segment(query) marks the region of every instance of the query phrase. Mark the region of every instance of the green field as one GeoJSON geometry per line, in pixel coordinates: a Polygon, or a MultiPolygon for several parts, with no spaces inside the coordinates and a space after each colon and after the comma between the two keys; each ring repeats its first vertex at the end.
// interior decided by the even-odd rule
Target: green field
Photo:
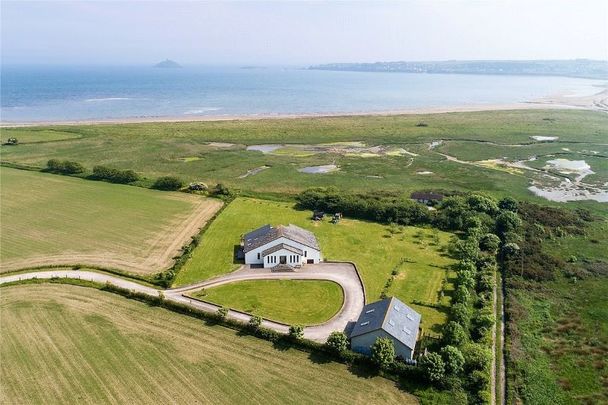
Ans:
{"type": "Polygon", "coordinates": [[[0,171],[1,226],[2,238],[0,257],[2,271],[39,266],[62,264],[86,264],[119,269],[142,274],[158,271],[170,265],[171,259],[198,229],[221,205],[218,201],[181,193],[169,193],[129,186],[117,185],[49,174],[19,170],[3,167],[0,171]]]}
{"type": "MultiPolygon", "coordinates": [[[[595,172],[605,171],[606,141],[608,134],[608,116],[599,112],[564,110],[516,110],[422,115],[342,117],[236,121],[121,124],[117,125],[90,125],[3,129],[3,138],[11,136],[26,139],[35,135],[38,139],[48,132],[49,142],[2,148],[3,161],[42,166],[51,158],[70,159],[78,161],[90,168],[99,164],[124,169],[133,169],[150,179],[163,175],[178,175],[187,181],[222,182],[230,187],[257,193],[294,193],[311,186],[335,186],[354,191],[384,190],[403,191],[430,188],[456,190],[483,190],[496,196],[508,195],[543,202],[528,191],[528,174],[516,175],[490,168],[482,168],[449,161],[436,152],[444,152],[465,160],[478,160],[503,157],[524,158],[537,154],[558,154],[570,159],[591,159],[594,151],[605,159],[590,163],[595,172]],[[384,146],[388,148],[403,148],[419,155],[361,157],[369,154],[310,153],[288,148],[272,154],[244,150],[248,144],[320,144],[361,141],[368,146],[384,146]],[[331,174],[319,175],[300,173],[297,169],[307,166],[328,164],[334,162],[342,169],[331,174]],[[529,136],[559,136],[557,143],[535,143],[529,136]],[[254,175],[240,178],[246,171],[266,165],[270,168],[254,175]],[[68,133],[80,138],[52,142],[58,133],[68,133]],[[444,145],[432,150],[428,149],[429,142],[444,140],[444,145]],[[419,171],[431,171],[430,175],[418,175],[419,171]],[[427,127],[416,126],[423,121],[427,127]]],[[[605,176],[589,176],[588,180],[600,184],[605,176]]],[[[599,208],[599,203],[576,203],[599,208]]]]}
{"type": "MultiPolygon", "coordinates": [[[[234,260],[234,251],[244,233],[268,223],[274,225],[291,223],[313,231],[318,239],[325,260],[351,261],[356,263],[364,282],[368,301],[378,300],[386,282],[394,268],[398,267],[400,273],[389,292],[411,305],[414,300],[436,304],[443,279],[449,275],[446,269],[453,261],[441,252],[452,236],[448,233],[413,227],[403,227],[401,233],[391,234],[386,226],[376,223],[346,219],[335,225],[326,220],[318,222],[311,220],[311,212],[293,209],[293,204],[246,198],[236,198],[209,227],[203,236],[200,244],[194,251],[191,258],[178,274],[175,284],[179,286],[221,275],[238,268],[242,265],[234,260]],[[407,261],[401,264],[402,258],[407,261]]],[[[423,327],[438,330],[438,325],[445,323],[445,312],[429,306],[413,305],[423,316],[423,327]]],[[[449,305],[449,295],[440,300],[441,305],[449,305]]],[[[447,282],[447,290],[451,289],[451,282],[447,282]]]]}
{"type": "Polygon", "coordinates": [[[269,319],[288,324],[314,325],[322,323],[330,319],[341,309],[343,301],[343,293],[341,288],[338,284],[328,281],[294,280],[255,280],[227,284],[192,293],[193,297],[231,308],[260,316],[269,319]]]}
{"type": "Polygon", "coordinates": [[[65,285],[41,284],[3,287],[0,296],[0,313],[2,320],[2,332],[0,336],[0,402],[8,404],[26,403],[63,404],[102,403],[207,403],[212,404],[243,403],[341,403],[416,403],[416,398],[400,389],[391,381],[350,370],[346,366],[293,349],[276,348],[271,343],[219,326],[208,326],[198,320],[90,288],[65,285]]]}

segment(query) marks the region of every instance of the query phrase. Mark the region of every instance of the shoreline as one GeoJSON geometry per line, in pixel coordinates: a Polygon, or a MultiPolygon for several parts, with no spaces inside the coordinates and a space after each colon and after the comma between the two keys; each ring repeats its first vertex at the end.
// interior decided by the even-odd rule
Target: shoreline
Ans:
{"type": "Polygon", "coordinates": [[[340,112],[283,114],[279,113],[253,114],[217,115],[160,116],[152,117],[136,117],[97,119],[69,120],[31,121],[19,122],[0,122],[0,128],[32,127],[43,126],[63,126],[117,124],[160,123],[195,122],[236,121],[272,120],[287,119],[322,118],[377,116],[416,115],[470,112],[539,109],[569,109],[599,111],[608,113],[608,88],[594,95],[573,97],[563,94],[545,97],[537,100],[523,102],[499,104],[487,104],[456,106],[426,107],[379,111],[340,112]]]}

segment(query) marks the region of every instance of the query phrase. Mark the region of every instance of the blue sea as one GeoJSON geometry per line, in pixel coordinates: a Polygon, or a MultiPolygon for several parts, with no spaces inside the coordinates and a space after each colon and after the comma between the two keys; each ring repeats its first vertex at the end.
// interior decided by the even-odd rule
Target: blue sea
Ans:
{"type": "Polygon", "coordinates": [[[94,120],[129,118],[219,116],[355,113],[490,104],[502,104],[528,101],[551,95],[565,93],[588,95],[599,92],[598,81],[559,77],[507,76],[431,74],[343,72],[309,70],[295,67],[186,67],[179,69],[163,69],[139,66],[123,67],[71,67],[3,66],[1,73],[1,98],[0,115],[2,122],[16,122],[94,120]]]}

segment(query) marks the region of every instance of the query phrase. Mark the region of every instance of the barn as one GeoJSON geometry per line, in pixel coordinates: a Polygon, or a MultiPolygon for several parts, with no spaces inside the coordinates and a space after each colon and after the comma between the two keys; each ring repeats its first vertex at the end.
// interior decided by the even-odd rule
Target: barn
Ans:
{"type": "Polygon", "coordinates": [[[245,234],[242,241],[242,247],[246,264],[255,265],[262,265],[266,268],[270,268],[281,267],[287,269],[293,269],[298,268],[305,264],[317,264],[322,260],[321,253],[316,237],[313,233],[297,226],[290,224],[286,226],[281,225],[274,227],[267,225],[245,234]]]}
{"type": "Polygon", "coordinates": [[[350,335],[352,350],[358,352],[369,355],[371,351],[371,347],[378,338],[388,338],[393,341],[396,355],[406,360],[412,360],[418,336],[421,315],[411,308],[396,298],[391,297],[366,305],[363,309],[350,335]]]}

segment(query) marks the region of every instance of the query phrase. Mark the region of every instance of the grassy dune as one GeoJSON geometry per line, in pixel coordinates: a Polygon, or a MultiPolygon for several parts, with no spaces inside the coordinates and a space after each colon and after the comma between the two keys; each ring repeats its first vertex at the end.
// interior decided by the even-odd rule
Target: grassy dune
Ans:
{"type": "Polygon", "coordinates": [[[297,280],[259,280],[227,284],[194,293],[192,296],[221,305],[288,324],[312,325],[322,323],[328,320],[340,310],[343,302],[343,294],[341,288],[338,284],[327,281],[297,280]]]}
{"type": "MultiPolygon", "coordinates": [[[[414,301],[422,301],[426,303],[436,303],[442,282],[449,274],[445,267],[452,263],[451,259],[444,257],[440,249],[447,244],[451,234],[414,227],[404,227],[401,233],[390,235],[387,225],[343,218],[336,226],[327,220],[318,222],[310,220],[311,212],[295,210],[293,204],[246,198],[236,198],[208,228],[191,258],[177,276],[176,285],[183,285],[229,272],[238,268],[242,264],[235,262],[233,253],[240,240],[242,234],[267,223],[274,225],[291,223],[313,231],[319,241],[324,259],[351,261],[356,263],[364,281],[368,301],[379,299],[382,289],[396,266],[400,272],[389,292],[410,304],[414,301]]],[[[415,308],[423,314],[423,327],[436,329],[447,319],[443,310],[414,304],[415,308]]],[[[450,303],[447,295],[439,303],[446,305],[450,303]]],[[[449,279],[446,287],[452,288],[449,279]]]]}
{"type": "MultiPolygon", "coordinates": [[[[544,201],[528,192],[528,178],[524,175],[515,175],[490,168],[481,168],[448,161],[427,147],[431,141],[448,140],[445,151],[465,160],[510,157],[526,157],[538,153],[558,153],[569,159],[580,159],[586,149],[605,154],[606,148],[599,149],[608,135],[608,118],[605,114],[586,111],[548,110],[516,110],[420,115],[374,116],[207,122],[151,123],[112,125],[86,125],[65,127],[4,129],[3,137],[14,136],[23,140],[37,135],[41,139],[48,135],[50,141],[60,131],[79,136],[79,139],[4,147],[2,151],[4,161],[42,166],[49,158],[67,158],[79,161],[89,168],[97,164],[135,170],[150,178],[168,174],[181,176],[188,181],[202,180],[211,183],[222,182],[231,187],[253,192],[295,193],[307,187],[332,185],[356,191],[381,190],[408,191],[426,188],[469,190],[483,190],[498,196],[513,195],[519,198],[544,201]],[[301,152],[269,155],[245,150],[246,145],[261,144],[312,144],[360,141],[370,146],[402,147],[419,155],[361,157],[332,153],[310,154],[301,152]],[[307,166],[328,164],[334,162],[342,169],[332,174],[316,175],[300,173],[297,169],[307,166]],[[530,136],[559,136],[559,143],[533,145],[530,136]],[[255,175],[239,178],[248,171],[266,165],[272,167],[255,175]],[[210,142],[234,143],[234,146],[212,146],[210,142]],[[432,171],[433,175],[418,175],[418,171],[432,171]],[[506,145],[524,144],[516,148],[506,145]],[[422,122],[428,126],[416,126],[422,122]]],[[[603,169],[597,163],[591,167],[597,172],[603,169]]]]}
{"type": "Polygon", "coordinates": [[[118,403],[142,404],[157,403],[266,403],[357,403],[408,404],[416,402],[416,398],[399,389],[394,383],[378,377],[360,376],[348,370],[346,366],[326,361],[299,351],[274,348],[272,344],[219,326],[207,326],[196,320],[100,291],[76,286],[43,284],[22,286],[3,287],[0,296],[0,313],[2,320],[2,333],[0,337],[0,403],[22,403],[69,404],[118,403]]]}
{"type": "Polygon", "coordinates": [[[53,264],[89,264],[122,269],[142,274],[155,272],[170,265],[171,259],[188,240],[221,205],[217,200],[211,200],[181,193],[170,193],[48,174],[18,170],[2,167],[0,195],[2,203],[1,220],[2,242],[0,248],[1,269],[5,271],[14,269],[53,264]]]}

